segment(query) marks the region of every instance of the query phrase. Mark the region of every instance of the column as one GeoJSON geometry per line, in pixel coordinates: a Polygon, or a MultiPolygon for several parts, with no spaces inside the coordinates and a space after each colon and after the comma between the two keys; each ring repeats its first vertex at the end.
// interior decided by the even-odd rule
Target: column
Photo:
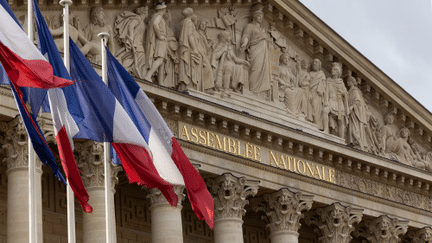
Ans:
{"type": "Polygon", "coordinates": [[[416,243],[427,243],[432,242],[432,228],[430,227],[425,227],[421,229],[416,231],[410,231],[409,230],[408,235],[412,240],[411,242],[416,243]]]}
{"type": "Polygon", "coordinates": [[[253,205],[252,205],[255,211],[263,211],[266,216],[267,226],[270,230],[270,237],[271,243],[284,243],[288,242],[293,243],[298,243],[298,239],[299,235],[298,231],[301,225],[299,221],[305,216],[300,212],[311,209],[313,201],[313,195],[305,195],[301,192],[295,193],[286,188],[283,188],[278,191],[271,194],[266,194],[261,198],[257,199],[253,205]]]}
{"type": "Polygon", "coordinates": [[[397,243],[401,240],[399,237],[407,232],[408,226],[409,221],[402,221],[395,218],[391,218],[386,215],[383,215],[374,219],[364,221],[364,227],[358,231],[357,235],[365,238],[371,243],[397,243]]]}
{"type": "Polygon", "coordinates": [[[154,188],[149,190],[148,197],[150,201],[151,221],[151,225],[152,243],[166,243],[183,242],[182,219],[181,212],[182,208],[181,204],[185,197],[183,193],[185,186],[173,185],[174,189],[178,197],[178,202],[177,207],[172,207],[168,202],[163,194],[158,189],[154,188]]]}
{"type": "MultiPolygon", "coordinates": [[[[75,143],[75,151],[79,154],[76,160],[79,168],[83,173],[82,177],[84,185],[89,195],[89,203],[93,208],[93,213],[83,213],[83,243],[105,243],[106,241],[105,211],[104,184],[103,144],[90,141],[82,143],[75,143]]],[[[114,201],[115,185],[118,181],[117,175],[121,168],[121,167],[112,165],[111,171],[112,183],[110,189],[110,200],[114,201]]],[[[115,232],[116,232],[115,217],[115,208],[113,207],[110,211],[110,230],[114,231],[113,238],[115,242],[117,238],[115,232]]]]}
{"type": "Polygon", "coordinates": [[[323,208],[318,208],[316,211],[317,215],[309,217],[305,220],[308,225],[313,224],[317,225],[320,230],[322,236],[319,239],[320,242],[325,243],[349,243],[352,238],[351,234],[354,230],[353,224],[361,222],[363,209],[355,209],[351,207],[345,207],[339,203],[335,203],[331,205],[323,208]]]}
{"type": "MultiPolygon", "coordinates": [[[[4,160],[7,164],[8,189],[7,208],[7,242],[29,242],[29,189],[28,154],[28,140],[27,133],[19,116],[7,123],[0,121],[0,137],[3,137],[3,143],[2,147],[6,153],[6,157],[4,160]]],[[[43,238],[42,215],[42,195],[41,188],[42,164],[38,158],[36,160],[35,186],[36,202],[36,213],[38,222],[37,229],[37,237],[41,242],[43,238]]]]}
{"type": "Polygon", "coordinates": [[[238,178],[229,173],[226,173],[216,178],[208,180],[208,184],[214,200],[214,243],[224,243],[228,242],[233,243],[243,243],[243,231],[242,227],[243,223],[242,217],[245,215],[246,211],[243,207],[250,202],[246,198],[257,195],[258,189],[259,181],[248,180],[243,177],[242,178],[238,178]]]}

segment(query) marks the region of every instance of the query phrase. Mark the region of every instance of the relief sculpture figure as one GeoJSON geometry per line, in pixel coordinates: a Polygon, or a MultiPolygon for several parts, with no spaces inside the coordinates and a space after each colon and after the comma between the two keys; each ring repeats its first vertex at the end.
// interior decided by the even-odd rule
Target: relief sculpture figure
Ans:
{"type": "Polygon", "coordinates": [[[145,36],[144,36],[146,27],[144,21],[148,15],[148,6],[136,8],[136,13],[128,11],[123,12],[116,17],[114,28],[114,32],[119,44],[122,46],[115,54],[116,58],[122,63],[123,67],[136,77],[143,79],[146,71],[145,64],[146,66],[144,43],[145,36]]]}
{"type": "Polygon", "coordinates": [[[178,60],[178,56],[177,52],[179,48],[179,44],[177,40],[174,35],[173,31],[170,26],[172,20],[171,13],[168,9],[163,16],[166,22],[167,39],[168,43],[167,56],[165,63],[162,65],[164,66],[163,71],[163,75],[162,82],[159,83],[164,86],[173,88],[177,87],[177,83],[178,65],[179,61],[178,60]]]}
{"type": "Polygon", "coordinates": [[[311,93],[310,84],[311,80],[310,73],[309,75],[308,70],[309,64],[307,60],[303,59],[300,63],[300,69],[297,76],[298,83],[300,88],[303,89],[306,101],[306,109],[305,107],[306,113],[306,118],[307,120],[312,122],[313,120],[312,98],[311,93]]]}
{"type": "Polygon", "coordinates": [[[194,32],[197,48],[197,50],[200,55],[202,59],[202,63],[200,65],[199,69],[199,73],[201,73],[201,77],[199,77],[200,83],[201,84],[198,90],[204,92],[212,92],[215,86],[214,83],[213,71],[210,63],[211,47],[210,43],[208,42],[208,38],[206,32],[207,22],[203,21],[200,21],[197,26],[198,26],[198,30],[194,32]]]}
{"type": "Polygon", "coordinates": [[[236,57],[231,40],[230,33],[231,32],[225,31],[218,34],[218,42],[215,47],[212,58],[212,65],[215,71],[216,80],[215,82],[216,88],[218,91],[227,93],[228,91],[241,92],[242,88],[244,84],[243,80],[244,78],[244,68],[249,66],[249,62],[240,58],[236,57]]]}
{"type": "Polygon", "coordinates": [[[368,148],[366,151],[373,154],[377,155],[381,145],[380,144],[377,135],[377,131],[379,127],[378,119],[374,116],[369,108],[367,101],[365,101],[366,122],[367,122],[365,129],[366,135],[367,148],[368,148]]]}
{"type": "Polygon", "coordinates": [[[85,35],[91,46],[90,50],[88,51],[87,58],[92,62],[100,64],[101,62],[101,44],[100,37],[98,37],[99,33],[104,32],[108,32],[109,36],[107,43],[108,48],[113,54],[115,50],[114,48],[113,35],[112,27],[106,23],[105,15],[102,7],[95,7],[91,9],[91,23],[83,30],[85,35]]]}
{"type": "Polygon", "coordinates": [[[426,165],[424,162],[417,160],[417,156],[412,149],[410,144],[408,142],[410,134],[410,132],[408,128],[405,127],[399,130],[397,138],[393,141],[392,146],[388,148],[390,151],[390,158],[398,161],[405,164],[411,165],[418,168],[425,169],[426,165]]]}
{"type": "Polygon", "coordinates": [[[348,95],[349,119],[348,131],[347,140],[347,144],[354,146],[356,148],[366,151],[367,149],[366,133],[365,128],[367,123],[366,116],[365,103],[362,94],[361,90],[356,86],[358,85],[356,79],[351,76],[346,80],[349,88],[348,95]]]}
{"type": "Polygon", "coordinates": [[[199,84],[199,80],[201,76],[200,70],[198,69],[202,59],[201,55],[198,53],[196,41],[195,42],[196,30],[195,24],[193,21],[194,13],[192,8],[185,8],[182,12],[184,19],[181,25],[182,26],[179,39],[179,45],[180,43],[179,52],[179,90],[195,89],[196,90],[199,84]]]}
{"type": "Polygon", "coordinates": [[[290,58],[288,54],[282,54],[280,57],[280,64],[278,69],[279,73],[278,82],[281,90],[284,95],[284,102],[287,108],[288,112],[292,114],[300,117],[305,118],[307,109],[307,102],[306,95],[303,89],[299,87],[297,81],[296,77],[292,73],[289,67],[290,58]]]}
{"type": "Polygon", "coordinates": [[[156,13],[152,17],[148,23],[148,27],[146,44],[147,66],[148,69],[144,79],[148,81],[152,81],[152,77],[155,72],[158,71],[158,77],[157,79],[159,83],[163,82],[162,78],[163,76],[163,64],[166,59],[168,50],[167,31],[167,25],[164,16],[167,7],[164,2],[160,2],[155,6],[156,13]]]}
{"type": "MultiPolygon", "coordinates": [[[[80,49],[83,53],[85,55],[89,52],[92,47],[92,44],[88,42],[88,41],[82,32],[81,32],[73,25],[74,15],[71,11],[69,14],[69,31],[70,37],[77,45],[81,45],[80,49]]],[[[57,47],[60,52],[64,52],[64,37],[63,39],[64,29],[62,25],[61,27],[54,29],[49,29],[53,37],[60,36],[62,37],[54,39],[54,41],[57,47]]]]}
{"type": "Polygon", "coordinates": [[[342,71],[342,65],[339,63],[333,63],[332,67],[331,72],[332,77],[327,78],[327,88],[325,101],[324,106],[324,114],[329,114],[324,116],[324,131],[329,133],[330,132],[337,135],[342,138],[345,138],[345,133],[348,122],[348,92],[341,77],[342,71]]]}
{"type": "Polygon", "coordinates": [[[324,121],[323,111],[326,86],[326,78],[324,73],[321,69],[323,65],[319,59],[314,59],[312,66],[312,70],[309,75],[310,75],[310,86],[311,94],[312,112],[312,116],[313,122],[317,125],[319,130],[324,130],[324,124],[323,119],[324,121]]]}
{"type": "Polygon", "coordinates": [[[262,6],[260,6],[253,11],[253,20],[251,23],[247,24],[242,34],[240,52],[243,53],[247,48],[248,52],[248,60],[251,65],[249,72],[249,88],[252,93],[264,98],[268,98],[271,85],[271,74],[268,44],[269,34],[262,25],[264,17],[264,14],[262,10],[262,6]]]}

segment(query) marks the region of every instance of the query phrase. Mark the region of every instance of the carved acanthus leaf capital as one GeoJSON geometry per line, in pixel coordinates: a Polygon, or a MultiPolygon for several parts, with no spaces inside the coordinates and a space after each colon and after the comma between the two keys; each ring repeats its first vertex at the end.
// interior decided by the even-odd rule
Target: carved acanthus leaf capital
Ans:
{"type": "Polygon", "coordinates": [[[386,215],[383,215],[374,219],[368,220],[364,222],[364,226],[359,228],[356,233],[356,235],[365,237],[369,242],[374,243],[397,243],[401,241],[399,237],[407,232],[408,226],[409,221],[402,221],[395,218],[391,218],[386,215]]]}
{"type": "Polygon", "coordinates": [[[271,194],[267,194],[263,195],[263,200],[258,200],[252,205],[255,211],[262,211],[266,214],[265,219],[270,223],[266,226],[270,228],[270,233],[275,233],[283,231],[298,232],[301,225],[299,222],[304,216],[301,211],[309,210],[312,206],[313,200],[313,195],[305,195],[301,192],[292,192],[285,188],[283,188],[278,191],[271,194]]]}
{"type": "Polygon", "coordinates": [[[432,242],[432,228],[430,227],[425,227],[421,229],[416,231],[410,231],[409,230],[408,235],[412,240],[411,242],[416,243],[425,243],[432,242]]]}
{"type": "Polygon", "coordinates": [[[350,207],[345,207],[339,203],[335,203],[331,205],[323,208],[319,208],[316,210],[317,216],[314,216],[306,218],[306,223],[310,225],[311,224],[317,225],[320,230],[321,235],[320,242],[327,243],[348,243],[352,238],[351,234],[354,230],[353,224],[361,222],[363,209],[357,209],[350,207]]]}
{"type": "Polygon", "coordinates": [[[244,177],[238,178],[229,173],[226,173],[216,178],[207,180],[207,184],[209,185],[211,193],[212,193],[215,205],[215,221],[221,219],[242,219],[246,212],[247,211],[243,208],[250,202],[245,198],[257,195],[259,182],[260,181],[248,180],[244,177]]]}
{"type": "MultiPolygon", "coordinates": [[[[82,177],[85,187],[104,187],[104,148],[103,143],[100,143],[91,141],[87,141],[82,143],[80,142],[74,143],[75,146],[76,160],[78,167],[83,173],[82,177]]],[[[122,168],[111,163],[111,186],[112,190],[118,182],[118,173],[122,168]]]]}
{"type": "MultiPolygon", "coordinates": [[[[160,190],[156,188],[153,188],[148,190],[149,194],[147,196],[150,200],[150,205],[153,206],[160,205],[164,205],[169,204],[165,197],[161,192],[160,190]]],[[[174,190],[178,197],[178,201],[177,205],[178,207],[181,206],[182,203],[185,198],[185,194],[183,192],[185,188],[184,186],[180,185],[173,185],[174,190]]]]}

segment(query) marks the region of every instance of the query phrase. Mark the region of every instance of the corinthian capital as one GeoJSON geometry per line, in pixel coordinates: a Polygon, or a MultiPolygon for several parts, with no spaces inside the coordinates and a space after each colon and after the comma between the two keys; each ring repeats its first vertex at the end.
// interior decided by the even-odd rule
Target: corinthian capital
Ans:
{"type": "Polygon", "coordinates": [[[425,227],[421,229],[416,231],[410,231],[409,230],[408,235],[412,240],[411,242],[416,243],[425,243],[432,242],[432,228],[430,227],[425,227]]]}
{"type": "Polygon", "coordinates": [[[215,221],[222,219],[241,219],[247,211],[243,208],[250,202],[245,198],[257,195],[258,189],[259,181],[248,180],[244,177],[238,178],[229,173],[225,173],[220,176],[213,179],[207,180],[207,183],[213,196],[215,207],[215,221]]]}
{"type": "MultiPolygon", "coordinates": [[[[103,143],[100,143],[91,141],[87,141],[82,143],[75,143],[75,151],[78,155],[76,156],[76,160],[78,167],[83,173],[82,177],[85,187],[104,187],[104,150],[103,143]]],[[[118,183],[117,173],[121,170],[121,166],[116,166],[111,163],[111,173],[112,181],[111,188],[114,189],[114,185],[118,183]]]]}
{"type": "MultiPolygon", "coordinates": [[[[160,205],[169,205],[169,204],[165,197],[161,192],[160,190],[156,188],[153,188],[148,190],[149,194],[147,196],[150,200],[150,204],[151,206],[160,205]]],[[[174,190],[178,197],[178,201],[177,206],[181,206],[183,199],[184,201],[185,195],[183,192],[185,188],[184,186],[178,185],[173,185],[174,190]]]]}
{"type": "Polygon", "coordinates": [[[305,195],[301,192],[293,192],[286,188],[283,188],[278,191],[271,194],[264,194],[262,199],[258,200],[258,198],[253,205],[254,211],[263,211],[266,215],[266,219],[269,223],[268,226],[271,234],[283,231],[298,232],[301,225],[299,221],[305,216],[300,212],[311,209],[313,201],[313,195],[305,195]]]}
{"type": "Polygon", "coordinates": [[[409,221],[401,221],[395,218],[390,218],[386,215],[383,215],[374,219],[368,220],[364,222],[364,226],[359,228],[356,233],[356,235],[365,237],[370,243],[397,243],[402,240],[398,236],[405,234],[407,231],[409,221]]]}
{"type": "Polygon", "coordinates": [[[345,207],[339,203],[335,203],[331,205],[323,208],[319,208],[316,210],[317,216],[310,217],[306,218],[306,223],[310,225],[310,224],[314,224],[318,226],[322,235],[320,238],[320,242],[327,243],[348,243],[352,238],[351,234],[354,230],[353,224],[361,222],[363,209],[355,209],[351,207],[345,207]]]}
{"type": "MultiPolygon", "coordinates": [[[[21,118],[18,115],[17,117],[8,122],[0,122],[0,141],[1,147],[5,156],[3,160],[7,165],[7,169],[10,170],[12,169],[28,167],[28,138],[26,130],[21,118]]],[[[41,169],[41,162],[37,157],[36,162],[36,168],[41,169]]]]}

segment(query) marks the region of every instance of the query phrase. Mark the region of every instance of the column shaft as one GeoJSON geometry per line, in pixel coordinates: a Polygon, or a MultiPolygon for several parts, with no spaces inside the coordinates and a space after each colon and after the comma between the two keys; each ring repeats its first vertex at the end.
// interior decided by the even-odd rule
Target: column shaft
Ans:
{"type": "Polygon", "coordinates": [[[242,227],[243,223],[243,220],[239,219],[221,219],[216,221],[215,220],[214,237],[214,243],[224,243],[228,242],[233,243],[243,243],[243,231],[242,227]]]}
{"type": "Polygon", "coordinates": [[[298,243],[299,241],[298,242],[299,233],[295,232],[287,231],[281,231],[283,232],[279,232],[271,234],[270,237],[271,243],[298,243]]]}
{"type": "Polygon", "coordinates": [[[168,204],[161,204],[155,205],[150,207],[151,215],[151,223],[152,243],[166,243],[183,242],[182,220],[181,213],[182,206],[172,207],[168,204]]]}

